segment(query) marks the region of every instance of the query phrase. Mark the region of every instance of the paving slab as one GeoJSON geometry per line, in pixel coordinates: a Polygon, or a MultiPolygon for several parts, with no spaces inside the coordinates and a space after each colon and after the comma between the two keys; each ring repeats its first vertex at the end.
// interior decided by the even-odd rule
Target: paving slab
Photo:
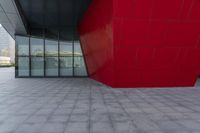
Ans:
{"type": "Polygon", "coordinates": [[[198,81],[196,87],[162,88],[158,88],[154,89],[150,88],[118,89],[111,88],[88,78],[19,78],[15,79],[13,76],[14,71],[13,68],[0,69],[0,133],[200,133],[200,89],[198,81]]]}

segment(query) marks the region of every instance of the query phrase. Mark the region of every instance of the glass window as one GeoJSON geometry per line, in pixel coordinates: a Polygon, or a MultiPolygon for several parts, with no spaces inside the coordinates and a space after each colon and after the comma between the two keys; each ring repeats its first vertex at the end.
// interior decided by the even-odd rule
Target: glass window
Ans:
{"type": "Polygon", "coordinates": [[[67,37],[71,38],[73,36],[68,36],[64,34],[60,34],[63,35],[62,39],[59,42],[57,34],[58,35],[56,30],[46,30],[45,33],[45,37],[50,38],[45,40],[41,38],[35,37],[30,37],[16,36],[17,51],[18,67],[18,75],[19,77],[30,76],[44,76],[48,77],[59,76],[87,76],[87,73],[80,43],[77,36],[73,42],[71,39],[63,40],[64,38],[63,37],[67,37]],[[30,54],[29,52],[30,49],[30,54]]]}
{"type": "Polygon", "coordinates": [[[58,56],[58,41],[50,40],[45,40],[45,49],[46,51],[45,52],[46,56],[58,56]]]}
{"type": "Polygon", "coordinates": [[[84,61],[84,58],[82,57],[74,57],[74,75],[77,76],[87,76],[87,73],[84,61]]]}
{"type": "Polygon", "coordinates": [[[18,57],[18,76],[29,76],[29,57],[18,57]]]}
{"type": "Polygon", "coordinates": [[[44,47],[43,44],[43,42],[44,44],[43,39],[34,38],[30,38],[31,50],[31,55],[34,56],[43,56],[44,51],[44,47]]]}
{"type": "Polygon", "coordinates": [[[31,60],[31,76],[44,76],[44,58],[42,57],[32,57],[31,60]]]}
{"type": "Polygon", "coordinates": [[[72,41],[65,42],[61,41],[60,44],[60,56],[73,56],[73,50],[72,43],[73,45],[72,41]]]}
{"type": "Polygon", "coordinates": [[[80,45],[80,41],[76,40],[75,42],[74,40],[74,56],[82,56],[82,50],[80,45]]]}
{"type": "Polygon", "coordinates": [[[26,37],[16,36],[17,50],[19,51],[16,53],[20,56],[28,56],[29,54],[29,37],[26,37]]]}
{"type": "Polygon", "coordinates": [[[58,57],[46,57],[46,76],[58,76],[58,57]]]}
{"type": "Polygon", "coordinates": [[[60,75],[63,76],[73,76],[73,61],[72,57],[60,57],[60,75]]]}

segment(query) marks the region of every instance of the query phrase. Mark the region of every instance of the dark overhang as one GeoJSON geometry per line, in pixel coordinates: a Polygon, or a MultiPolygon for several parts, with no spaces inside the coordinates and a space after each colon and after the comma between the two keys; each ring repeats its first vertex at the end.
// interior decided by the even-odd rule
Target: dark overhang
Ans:
{"type": "Polygon", "coordinates": [[[28,23],[28,29],[29,33],[39,35],[39,30],[44,29],[49,31],[53,33],[55,29],[56,30],[62,31],[66,36],[70,38],[77,31],[76,29],[79,22],[82,16],[88,7],[91,2],[91,0],[16,0],[19,4],[23,14],[25,17],[28,23]]]}

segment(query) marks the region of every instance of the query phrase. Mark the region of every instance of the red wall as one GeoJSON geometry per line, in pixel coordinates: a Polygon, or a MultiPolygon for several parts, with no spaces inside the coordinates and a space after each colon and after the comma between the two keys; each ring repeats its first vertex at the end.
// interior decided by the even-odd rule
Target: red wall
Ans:
{"type": "Polygon", "coordinates": [[[80,25],[80,32],[83,49],[86,55],[86,60],[91,77],[97,80],[107,84],[113,87],[157,87],[180,86],[193,86],[197,77],[200,73],[200,0],[169,0],[165,1],[159,0],[94,0],[84,17],[80,25]]]}
{"type": "Polygon", "coordinates": [[[88,10],[84,16],[79,26],[80,38],[85,58],[86,63],[90,77],[94,79],[102,82],[109,85],[113,85],[114,84],[113,75],[114,70],[113,67],[113,50],[114,52],[113,43],[113,30],[112,26],[113,26],[112,22],[113,8],[113,4],[112,0],[93,0],[88,10]]]}

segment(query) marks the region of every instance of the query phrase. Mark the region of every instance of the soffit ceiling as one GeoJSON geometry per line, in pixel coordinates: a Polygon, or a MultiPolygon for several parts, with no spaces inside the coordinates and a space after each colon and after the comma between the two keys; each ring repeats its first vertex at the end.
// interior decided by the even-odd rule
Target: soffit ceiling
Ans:
{"type": "Polygon", "coordinates": [[[18,1],[24,16],[28,22],[28,26],[30,30],[35,29],[52,29],[63,30],[69,34],[71,34],[76,28],[79,21],[91,2],[91,0],[16,0],[18,1]]]}
{"type": "Polygon", "coordinates": [[[26,26],[26,21],[23,21],[21,16],[20,15],[20,14],[14,1],[15,0],[0,0],[0,24],[2,24],[2,25],[13,38],[14,38],[14,37],[16,33],[21,34],[27,34],[26,29],[25,24],[26,26]]]}

